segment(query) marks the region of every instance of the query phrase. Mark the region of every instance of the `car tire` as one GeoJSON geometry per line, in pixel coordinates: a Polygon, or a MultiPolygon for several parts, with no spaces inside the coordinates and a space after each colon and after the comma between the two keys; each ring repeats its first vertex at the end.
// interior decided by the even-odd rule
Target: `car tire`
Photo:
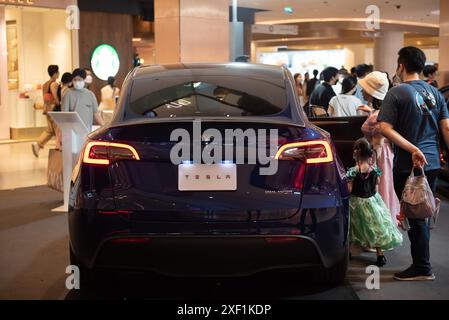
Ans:
{"type": "Polygon", "coordinates": [[[80,289],[88,288],[92,288],[95,287],[95,283],[94,270],[89,268],[83,264],[80,260],[75,254],[72,249],[70,245],[69,247],[70,257],[70,264],[78,267],[80,274],[80,289]]]}
{"type": "Polygon", "coordinates": [[[321,279],[328,284],[334,286],[336,286],[344,284],[349,263],[349,246],[346,246],[344,255],[343,259],[336,264],[330,268],[326,268],[323,270],[321,279]]]}

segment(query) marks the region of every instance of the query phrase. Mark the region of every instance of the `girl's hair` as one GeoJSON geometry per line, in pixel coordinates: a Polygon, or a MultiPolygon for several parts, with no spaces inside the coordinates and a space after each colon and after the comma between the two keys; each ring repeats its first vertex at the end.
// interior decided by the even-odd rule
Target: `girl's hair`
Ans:
{"type": "Polygon", "coordinates": [[[372,157],[373,155],[373,150],[370,143],[369,142],[366,138],[359,138],[354,144],[353,150],[354,150],[357,161],[362,160],[366,160],[372,157]]]}
{"type": "Polygon", "coordinates": [[[351,76],[346,76],[342,82],[342,89],[341,93],[344,94],[348,93],[349,92],[354,89],[357,83],[357,79],[351,76]]]}

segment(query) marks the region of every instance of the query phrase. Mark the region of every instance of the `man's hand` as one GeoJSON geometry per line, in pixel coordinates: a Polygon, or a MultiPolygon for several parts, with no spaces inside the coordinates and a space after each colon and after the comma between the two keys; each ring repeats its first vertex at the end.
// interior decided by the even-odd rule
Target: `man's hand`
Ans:
{"type": "Polygon", "coordinates": [[[416,168],[420,167],[420,168],[424,167],[424,165],[428,164],[428,163],[424,154],[418,149],[412,153],[412,159],[414,167],[416,168]]]}

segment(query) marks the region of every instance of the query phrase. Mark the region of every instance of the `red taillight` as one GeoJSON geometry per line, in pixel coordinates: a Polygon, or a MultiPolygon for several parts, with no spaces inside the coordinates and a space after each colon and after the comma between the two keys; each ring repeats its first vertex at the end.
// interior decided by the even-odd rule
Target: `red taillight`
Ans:
{"type": "Polygon", "coordinates": [[[302,189],[304,180],[305,170],[306,166],[304,165],[299,165],[297,169],[293,183],[294,187],[297,189],[302,189]]]}
{"type": "Polygon", "coordinates": [[[304,161],[308,164],[326,163],[333,162],[334,158],[333,157],[332,150],[329,142],[322,140],[315,141],[297,142],[285,144],[280,147],[277,153],[275,158],[279,160],[300,160],[304,161]]]}
{"type": "Polygon", "coordinates": [[[109,142],[97,141],[92,141],[87,143],[84,152],[83,163],[91,164],[104,165],[108,165],[112,162],[120,160],[141,160],[135,148],[131,146],[126,144],[109,142]]]}

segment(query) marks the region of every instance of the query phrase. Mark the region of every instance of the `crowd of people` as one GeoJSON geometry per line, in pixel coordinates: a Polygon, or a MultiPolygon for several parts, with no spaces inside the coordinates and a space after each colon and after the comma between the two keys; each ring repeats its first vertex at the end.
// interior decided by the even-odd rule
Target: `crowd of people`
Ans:
{"type": "MultiPolygon", "coordinates": [[[[341,70],[334,67],[327,67],[320,74],[318,70],[313,70],[313,78],[310,79],[309,73],[305,72],[304,77],[299,73],[294,74],[295,83],[301,106],[303,107],[308,115],[314,115],[310,110],[314,107],[323,108],[325,116],[338,117],[343,117],[361,115],[369,115],[379,104],[379,98],[371,95],[367,97],[372,90],[373,75],[376,75],[378,81],[388,84],[387,91],[393,87],[402,84],[396,73],[391,80],[387,72],[374,71],[374,65],[360,64],[350,69],[350,72],[342,66],[341,70]],[[365,81],[364,80],[369,74],[374,74],[365,81]]],[[[436,80],[438,68],[438,64],[430,64],[423,67],[422,74],[422,79],[429,84],[438,89],[438,84],[436,80]]]]}
{"type": "Polygon", "coordinates": [[[120,93],[120,89],[118,88],[114,77],[109,77],[107,81],[107,85],[102,88],[101,93],[101,102],[99,107],[96,96],[91,90],[91,86],[93,82],[93,76],[92,71],[88,68],[78,68],[70,72],[64,73],[59,81],[60,74],[58,65],[50,65],[47,70],[50,79],[43,84],[43,93],[44,107],[43,112],[47,119],[47,129],[42,133],[37,141],[32,143],[32,151],[37,158],[41,149],[54,137],[56,138],[56,149],[61,149],[61,135],[60,131],[48,112],[68,111],[73,112],[77,112],[88,130],[91,130],[94,122],[99,125],[104,125],[104,120],[98,111],[105,110],[114,110],[116,101],[120,93]]]}
{"type": "Polygon", "coordinates": [[[318,78],[318,71],[314,70],[314,79],[301,81],[301,75],[295,75],[298,95],[307,114],[311,115],[310,108],[317,106],[325,110],[326,116],[341,117],[366,115],[367,118],[361,129],[364,136],[355,142],[353,155],[356,165],[348,170],[347,177],[351,194],[350,201],[350,244],[369,250],[375,250],[377,255],[376,265],[382,266],[387,262],[383,251],[392,249],[402,243],[402,236],[398,228],[407,230],[411,245],[412,266],[394,275],[395,280],[435,280],[430,261],[430,236],[429,219],[416,219],[406,218],[401,210],[400,202],[407,179],[411,174],[424,175],[435,194],[440,161],[440,143],[449,147],[449,113],[444,98],[438,90],[436,79],[438,65],[426,65],[426,57],[423,51],[415,47],[404,47],[398,53],[397,68],[396,73],[391,80],[387,72],[375,71],[372,66],[365,64],[352,68],[350,72],[343,68],[339,70],[333,67],[328,67],[321,72],[322,83],[318,78]],[[341,82],[341,92],[337,93],[333,89],[337,82],[341,82]]]}

